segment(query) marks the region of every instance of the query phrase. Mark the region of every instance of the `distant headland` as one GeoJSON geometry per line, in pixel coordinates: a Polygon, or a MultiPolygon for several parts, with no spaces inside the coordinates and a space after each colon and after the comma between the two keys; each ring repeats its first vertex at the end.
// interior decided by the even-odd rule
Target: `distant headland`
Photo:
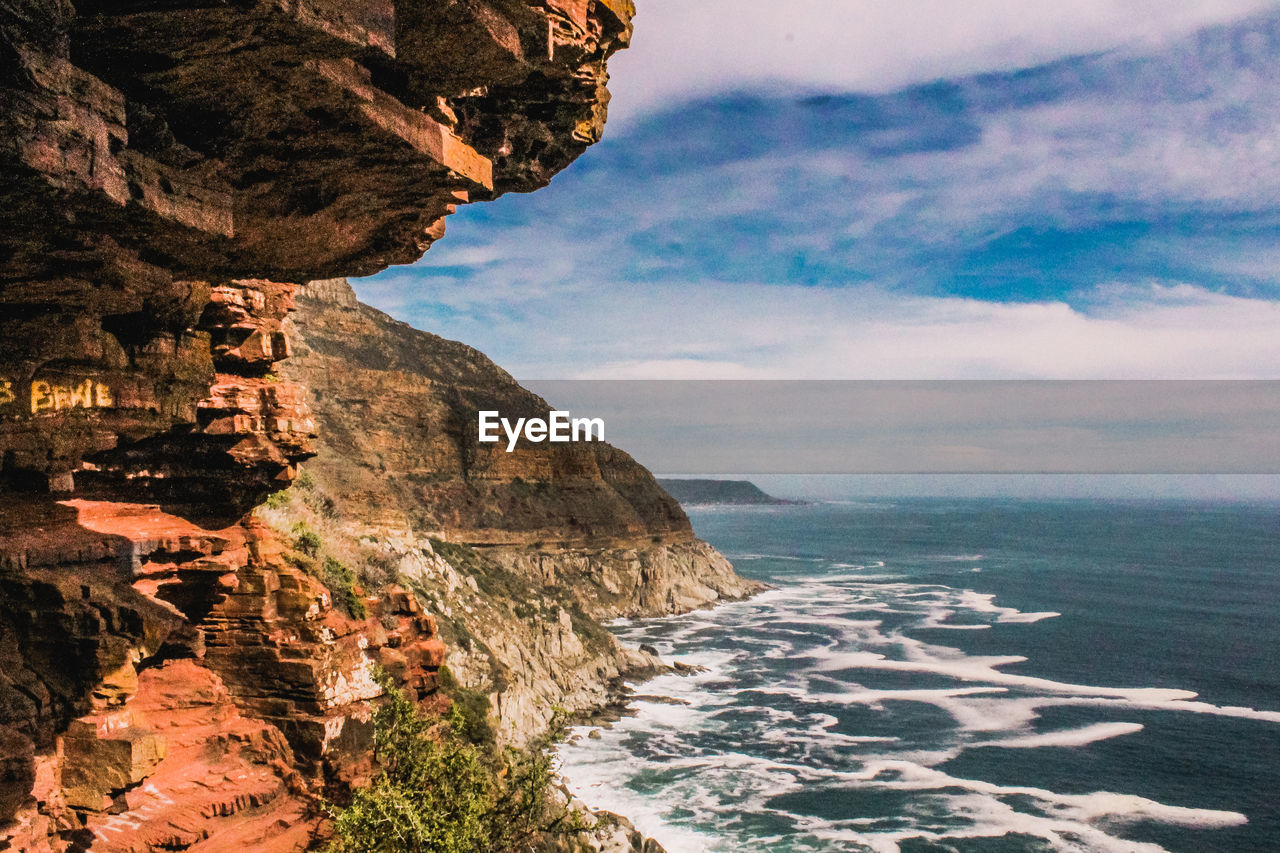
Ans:
{"type": "Polygon", "coordinates": [[[745,480],[691,479],[674,479],[658,478],[658,484],[683,505],[731,504],[736,505],[786,505],[799,504],[804,502],[776,498],[766,493],[753,483],[745,480]]]}

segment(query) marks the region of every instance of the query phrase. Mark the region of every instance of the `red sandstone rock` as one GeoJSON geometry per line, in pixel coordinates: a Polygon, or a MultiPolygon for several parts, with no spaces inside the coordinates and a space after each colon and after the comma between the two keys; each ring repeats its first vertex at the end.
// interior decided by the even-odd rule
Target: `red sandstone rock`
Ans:
{"type": "Polygon", "coordinates": [[[372,663],[384,659],[429,703],[444,650],[432,623],[402,591],[362,624],[341,616],[318,581],[280,560],[280,545],[243,516],[313,453],[314,427],[303,390],[272,373],[291,348],[282,327],[297,282],[328,275],[364,274],[415,259],[436,239],[457,204],[540,187],[600,136],[607,102],[605,60],[630,37],[630,0],[431,0],[238,0],[232,3],[161,0],[13,0],[0,6],[0,722],[0,844],[26,850],[293,850],[306,846],[316,825],[307,790],[323,776],[357,779],[367,769],[372,663]]]}
{"type": "Polygon", "coordinates": [[[7,749],[0,770],[0,798],[16,819],[0,831],[0,841],[55,848],[91,832],[95,850],[223,849],[229,838],[282,850],[302,849],[317,826],[311,791],[331,780],[357,780],[370,774],[371,703],[382,693],[371,677],[374,663],[394,658],[401,679],[424,699],[432,696],[444,651],[433,621],[405,591],[394,587],[365,621],[351,621],[333,609],[325,586],[280,558],[285,548],[270,531],[250,521],[210,531],[152,505],[30,499],[0,503],[0,537],[6,579],[0,597],[8,621],[0,623],[0,659],[12,665],[0,670],[0,745],[7,749]],[[42,789],[37,781],[41,766],[53,781],[42,789]],[[25,696],[43,696],[39,706],[22,700],[25,696]]]}

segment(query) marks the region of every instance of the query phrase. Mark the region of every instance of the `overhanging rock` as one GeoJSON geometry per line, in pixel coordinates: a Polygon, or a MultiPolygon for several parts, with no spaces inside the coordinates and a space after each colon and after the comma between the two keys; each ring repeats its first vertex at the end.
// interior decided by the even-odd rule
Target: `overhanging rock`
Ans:
{"type": "Polygon", "coordinates": [[[282,481],[309,451],[310,425],[296,391],[272,381],[271,365],[286,353],[279,323],[292,304],[290,282],[366,273],[417,259],[443,232],[444,217],[462,203],[540,187],[600,136],[607,102],[605,59],[629,41],[632,5],[623,0],[281,0],[15,0],[0,10],[0,466],[9,487],[160,500],[181,512],[235,515],[282,481]]]}

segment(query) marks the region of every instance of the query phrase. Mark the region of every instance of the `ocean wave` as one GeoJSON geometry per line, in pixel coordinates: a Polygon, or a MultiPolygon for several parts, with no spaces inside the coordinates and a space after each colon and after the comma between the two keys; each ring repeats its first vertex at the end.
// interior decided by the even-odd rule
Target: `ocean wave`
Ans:
{"type": "Polygon", "coordinates": [[[1124,827],[1146,822],[1197,829],[1224,828],[1248,822],[1239,812],[1173,806],[1139,796],[1104,791],[1068,795],[1033,786],[1003,785],[960,777],[916,761],[885,757],[872,758],[857,770],[845,771],[772,759],[742,751],[672,756],[661,764],[662,796],[654,797],[628,787],[634,760],[621,737],[607,735],[585,750],[587,756],[571,755],[565,761],[571,785],[590,806],[629,813],[639,829],[676,851],[738,851],[772,849],[771,840],[789,851],[831,849],[830,844],[857,845],[869,850],[899,853],[902,842],[995,838],[1016,834],[1039,839],[1056,851],[1115,853],[1164,853],[1164,847],[1123,837],[1124,827]],[[931,809],[859,816],[845,819],[824,818],[774,805],[788,795],[805,792],[826,797],[856,796],[858,791],[927,793],[932,803],[931,809]],[[744,813],[789,820],[795,828],[784,835],[746,839],[733,831],[744,813]],[[670,818],[671,811],[694,811],[719,828],[715,835],[693,831],[670,818]],[[806,835],[818,846],[805,847],[806,835]]]}
{"type": "Polygon", "coordinates": [[[1235,811],[1187,808],[1118,792],[1060,793],[1032,785],[1003,785],[951,775],[939,768],[972,749],[1076,749],[1145,731],[1139,722],[1108,719],[1050,731],[1036,727],[1048,708],[1204,714],[1278,723],[1280,712],[1214,704],[1187,690],[1163,687],[1087,685],[1006,670],[1034,663],[1022,654],[974,654],[912,636],[919,630],[979,631],[999,624],[1028,626],[1059,616],[1056,612],[1026,612],[1001,604],[990,594],[933,583],[835,573],[798,579],[755,598],[699,614],[629,622],[617,631],[629,643],[647,642],[707,669],[691,676],[662,676],[643,685],[643,691],[677,701],[638,701],[635,716],[620,720],[598,740],[583,739],[560,750],[566,777],[589,805],[627,813],[641,830],[679,851],[826,851],[837,847],[895,853],[913,838],[937,842],[1024,835],[1057,852],[1161,853],[1164,847],[1123,837],[1126,826],[1141,822],[1206,829],[1241,825],[1247,817],[1235,811]],[[815,793],[851,802],[846,818],[821,817],[789,803],[788,797],[815,793]],[[865,792],[911,796],[907,804],[878,812],[865,792]],[[947,723],[902,715],[910,709],[936,709],[947,723]]]}
{"type": "Polygon", "coordinates": [[[1078,747],[1096,742],[1139,732],[1143,730],[1143,725],[1135,723],[1117,722],[1113,723],[1100,723],[1080,728],[1015,736],[996,740],[971,743],[969,748],[984,747],[1014,748],[1018,749],[1052,747],[1078,747]]]}

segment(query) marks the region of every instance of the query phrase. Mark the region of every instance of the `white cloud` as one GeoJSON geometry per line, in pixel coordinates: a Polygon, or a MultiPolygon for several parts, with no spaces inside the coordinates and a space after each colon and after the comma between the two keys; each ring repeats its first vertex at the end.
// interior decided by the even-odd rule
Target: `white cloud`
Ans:
{"type": "MultiPolygon", "coordinates": [[[[672,364],[650,358],[614,359],[599,368],[575,372],[591,378],[849,378],[901,379],[992,378],[1280,378],[1280,305],[1273,302],[1221,296],[1193,288],[1148,288],[1147,299],[1134,299],[1085,315],[1062,303],[1004,304],[949,298],[895,299],[891,306],[857,293],[789,289],[781,300],[724,285],[713,299],[686,299],[679,323],[662,323],[675,351],[682,334],[715,343],[706,371],[699,372],[690,359],[672,364]],[[764,313],[757,310],[761,303],[772,303],[764,313]]],[[[629,350],[625,338],[612,347],[599,340],[598,357],[604,362],[610,351],[629,350]]],[[[528,365],[516,375],[545,376],[548,366],[528,365]]],[[[642,334],[648,354],[656,334],[642,334]]],[[[610,337],[608,318],[600,318],[605,337],[610,337]]]]}
{"type": "Polygon", "coordinates": [[[993,379],[1000,378],[1147,379],[1280,379],[1280,302],[1221,295],[1188,285],[1111,285],[1099,289],[1101,301],[1086,314],[1060,302],[1008,304],[956,298],[905,297],[864,289],[843,290],[702,282],[640,289],[601,284],[596,292],[579,294],[570,310],[536,301],[523,313],[440,319],[408,310],[404,318],[421,327],[474,343],[519,378],[729,379],[993,379]]]}
{"type": "MultiPolygon", "coordinates": [[[[1253,35],[1270,34],[1258,50],[1280,56],[1280,19],[1273,18],[1241,36],[1183,41],[1136,63],[1128,53],[1068,66],[1053,98],[1002,99],[1014,86],[1006,80],[964,82],[973,107],[960,118],[925,110],[911,127],[946,138],[954,119],[979,131],[959,144],[880,156],[864,145],[857,124],[814,128],[822,113],[788,99],[752,111],[753,129],[698,122],[700,111],[647,123],[590,153],[596,168],[570,172],[539,194],[501,199],[477,222],[460,213],[445,240],[414,270],[399,270],[356,285],[364,298],[416,325],[475,345],[519,377],[674,378],[1280,378],[1280,277],[1273,248],[1280,194],[1280,90],[1267,77],[1274,59],[1239,57],[1253,35]],[[949,291],[1007,300],[1062,299],[1004,303],[938,295],[949,291]],[[817,271],[800,283],[788,263],[817,271]],[[1054,246],[1055,229],[1080,242],[1054,246]]],[[[915,2],[761,4],[747,12],[719,0],[647,1],[641,5],[640,65],[615,68],[619,83],[670,94],[764,77],[838,87],[891,86],[915,75],[999,65],[1024,50],[1046,55],[1171,34],[1275,4],[1093,0],[1070,4],[915,2]],[[774,44],[788,29],[810,55],[800,58],[774,44]],[[654,41],[642,51],[646,19],[654,41]]]]}
{"type": "Polygon", "coordinates": [[[633,47],[611,60],[614,119],[626,119],[657,106],[694,95],[761,84],[766,81],[820,89],[880,91],[939,77],[1028,66],[1067,55],[1180,36],[1202,26],[1232,21],[1276,5],[1274,0],[1078,0],[1069,3],[1016,0],[801,0],[742,2],[738,0],[645,0],[639,4],[633,47]]]}

